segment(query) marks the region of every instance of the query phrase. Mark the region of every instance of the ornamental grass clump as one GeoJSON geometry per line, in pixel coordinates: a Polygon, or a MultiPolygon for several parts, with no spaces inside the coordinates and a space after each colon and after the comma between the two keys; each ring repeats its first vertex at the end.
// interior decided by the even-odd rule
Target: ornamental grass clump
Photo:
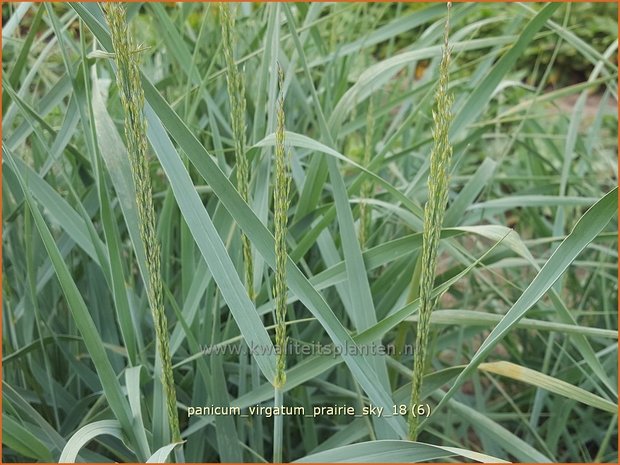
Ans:
{"type": "Polygon", "coordinates": [[[168,419],[173,443],[181,440],[176,404],[177,398],[171,360],[168,326],[164,310],[160,257],[160,245],[156,236],[156,225],[147,155],[146,121],[143,114],[144,104],[144,93],[141,83],[138,59],[138,55],[127,26],[124,7],[119,3],[110,3],[106,5],[105,12],[110,28],[117,71],[117,83],[123,108],[125,113],[124,125],[127,148],[135,190],[140,234],[145,250],[149,278],[146,284],[148,302],[152,312],[156,335],[156,341],[162,364],[162,381],[167,401],[168,419]]]}
{"type": "Polygon", "coordinates": [[[418,433],[418,417],[413,415],[416,406],[420,401],[421,388],[425,367],[431,314],[437,301],[432,296],[439,242],[448,196],[448,171],[451,163],[452,149],[449,139],[449,131],[453,98],[448,92],[450,49],[448,45],[450,3],[448,3],[448,16],[445,27],[443,52],[439,70],[439,80],[435,98],[435,110],[433,110],[433,146],[430,158],[430,170],[428,180],[428,197],[424,211],[422,256],[419,293],[420,297],[419,317],[416,336],[411,399],[409,413],[409,440],[416,441],[418,433]]]}
{"type": "MultiPolygon", "coordinates": [[[[245,87],[243,74],[239,70],[234,59],[235,36],[234,32],[235,18],[233,7],[220,2],[219,7],[221,18],[222,40],[226,66],[227,87],[230,104],[231,121],[235,150],[237,190],[245,202],[249,203],[249,168],[245,150],[245,116],[246,110],[245,87]]],[[[241,237],[244,262],[245,283],[250,299],[254,302],[253,265],[250,240],[242,232],[241,237]]]]}
{"type": "MultiPolygon", "coordinates": [[[[274,212],[275,247],[276,263],[273,290],[276,306],[276,327],[275,331],[276,347],[276,376],[274,382],[274,407],[280,407],[282,403],[282,389],[286,382],[286,346],[287,340],[286,329],[287,296],[286,273],[287,252],[286,247],[288,197],[290,189],[291,178],[289,170],[288,157],[285,146],[285,123],[283,82],[284,78],[282,69],[278,66],[278,80],[280,91],[278,102],[275,153],[275,185],[273,194],[274,212]]],[[[277,463],[282,461],[282,415],[276,415],[274,421],[274,448],[273,461],[277,463]]]]}
{"type": "MultiPolygon", "coordinates": [[[[450,7],[448,91],[445,61],[437,100],[447,2],[418,4],[261,2],[220,5],[203,2],[126,4],[116,24],[105,15],[119,6],[96,2],[9,2],[4,6],[2,152],[3,461],[9,463],[117,463],[418,462],[617,463],[618,399],[616,386],[618,353],[618,227],[617,148],[617,28],[590,44],[579,4],[475,3],[450,7]],[[246,286],[242,233],[251,241],[254,303],[246,286]],[[243,159],[236,160],[238,143],[247,157],[248,202],[239,194],[243,159]],[[168,405],[174,414],[174,392],[183,445],[172,441],[168,405]],[[416,441],[409,440],[408,412],[420,415],[413,429],[416,441]],[[505,84],[527,75],[527,89],[505,84]],[[127,27],[134,41],[117,44],[127,27]],[[284,90],[279,84],[278,59],[284,72],[284,90]],[[412,357],[419,323],[418,360],[412,357]],[[446,125],[455,151],[450,161],[446,125]],[[570,73],[573,62],[581,64],[582,73],[570,73]],[[451,120],[447,92],[454,95],[451,120]]],[[[591,18],[617,17],[617,3],[606,6],[591,18]]]]}

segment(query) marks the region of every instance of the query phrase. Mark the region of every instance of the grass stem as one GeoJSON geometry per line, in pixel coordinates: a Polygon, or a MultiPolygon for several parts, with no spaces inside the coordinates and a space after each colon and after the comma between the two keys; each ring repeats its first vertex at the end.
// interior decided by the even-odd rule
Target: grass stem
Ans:
{"type": "MultiPolygon", "coordinates": [[[[277,413],[274,417],[273,453],[273,463],[282,463],[283,455],[283,416],[277,413]]],[[[278,387],[274,387],[274,408],[278,408],[283,406],[283,393],[282,389],[278,387]]]]}

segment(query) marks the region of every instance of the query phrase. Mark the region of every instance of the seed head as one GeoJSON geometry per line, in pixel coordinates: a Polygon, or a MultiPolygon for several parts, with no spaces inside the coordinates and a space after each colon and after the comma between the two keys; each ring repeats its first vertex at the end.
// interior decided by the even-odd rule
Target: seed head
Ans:
{"type": "MultiPolygon", "coordinates": [[[[235,23],[234,10],[228,4],[220,3],[219,10],[221,15],[222,37],[227,74],[227,88],[229,96],[231,112],[231,122],[235,149],[237,189],[244,201],[248,204],[249,196],[249,165],[245,150],[245,122],[246,104],[244,78],[237,66],[234,59],[235,31],[234,27],[235,23]]],[[[244,261],[245,283],[251,300],[254,300],[253,265],[250,240],[243,232],[241,236],[244,261]]]]}
{"type": "Polygon", "coordinates": [[[431,314],[436,302],[432,297],[439,241],[448,195],[448,171],[451,163],[452,149],[449,139],[449,128],[452,117],[451,112],[453,101],[452,95],[448,93],[450,49],[448,42],[450,3],[448,3],[448,18],[445,26],[443,51],[439,71],[439,81],[435,96],[435,108],[433,112],[433,146],[430,158],[430,170],[428,180],[428,198],[424,210],[422,256],[420,282],[420,301],[419,316],[416,335],[414,368],[413,372],[411,404],[409,419],[409,440],[416,440],[418,432],[418,418],[413,416],[414,406],[419,403],[423,376],[425,367],[431,314]]]}
{"type": "Polygon", "coordinates": [[[285,327],[287,304],[286,267],[287,256],[286,245],[288,198],[291,179],[288,164],[288,157],[285,146],[285,123],[283,82],[284,78],[282,69],[278,66],[278,73],[280,92],[278,102],[275,153],[275,185],[273,197],[274,205],[275,240],[276,265],[273,291],[276,302],[276,345],[277,349],[275,386],[279,388],[286,383],[286,358],[285,349],[287,340],[285,327]]]}
{"type": "Polygon", "coordinates": [[[125,9],[121,3],[111,2],[105,4],[105,14],[110,28],[117,71],[117,83],[123,108],[125,113],[124,128],[133,181],[135,185],[140,235],[144,245],[148,272],[147,295],[154,322],[157,344],[162,361],[162,381],[167,400],[167,410],[171,433],[174,443],[181,440],[176,404],[177,400],[170,353],[168,327],[163,305],[163,287],[160,268],[160,246],[156,236],[156,224],[147,154],[148,148],[146,133],[146,121],[143,114],[144,104],[144,94],[141,82],[139,66],[139,54],[135,52],[134,44],[125,19],[125,9]]]}

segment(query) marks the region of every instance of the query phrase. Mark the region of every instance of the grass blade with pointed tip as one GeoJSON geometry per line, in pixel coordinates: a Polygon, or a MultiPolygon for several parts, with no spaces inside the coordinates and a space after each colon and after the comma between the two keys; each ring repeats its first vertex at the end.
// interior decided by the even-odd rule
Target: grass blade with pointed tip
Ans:
{"type": "Polygon", "coordinates": [[[593,394],[585,390],[566,382],[531,369],[510,362],[502,361],[501,362],[483,363],[479,365],[478,369],[486,372],[500,375],[530,384],[545,389],[549,391],[594,407],[601,410],[611,413],[617,413],[618,407],[616,404],[593,394]]]}
{"type": "MultiPolygon", "coordinates": [[[[135,435],[130,417],[130,411],[128,403],[123,394],[119,383],[108,358],[96,327],[89,313],[85,303],[66,265],[42,216],[33,200],[23,179],[18,174],[18,178],[26,200],[32,212],[34,220],[51,260],[76,324],[79,329],[89,353],[96,368],[107,399],[125,434],[135,442],[135,435]]],[[[15,162],[7,147],[3,147],[3,158],[13,165],[16,171],[15,162]]]]}
{"type": "Polygon", "coordinates": [[[583,215],[572,231],[555,251],[530,284],[500,322],[486,339],[447,393],[437,406],[435,412],[450,399],[470,374],[502,339],[508,332],[549,289],[581,252],[603,229],[609,222],[618,209],[618,188],[616,187],[602,198],[583,215]]]}

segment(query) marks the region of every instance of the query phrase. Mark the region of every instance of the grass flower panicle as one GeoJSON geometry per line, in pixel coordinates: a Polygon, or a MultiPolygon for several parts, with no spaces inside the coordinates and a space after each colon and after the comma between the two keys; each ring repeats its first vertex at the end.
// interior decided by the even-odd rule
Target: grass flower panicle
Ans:
{"type": "MultiPolygon", "coordinates": [[[[288,199],[291,181],[287,151],[285,145],[285,124],[284,101],[284,75],[282,70],[278,65],[278,79],[280,94],[278,99],[275,153],[275,185],[273,194],[274,210],[275,247],[276,263],[273,290],[276,306],[276,326],[275,330],[276,348],[276,374],[274,382],[274,406],[279,407],[282,403],[282,389],[286,382],[286,346],[287,342],[286,329],[287,295],[286,272],[287,252],[286,247],[288,199]]],[[[282,416],[276,416],[274,423],[274,463],[282,462],[282,416]]]]}
{"type": "Polygon", "coordinates": [[[443,52],[439,70],[439,81],[435,96],[435,108],[433,112],[433,146],[430,157],[430,170],[428,180],[428,199],[424,207],[423,238],[419,294],[420,298],[419,318],[416,335],[411,399],[409,412],[409,440],[416,440],[418,432],[418,418],[412,414],[415,405],[419,403],[422,383],[425,367],[431,313],[437,301],[432,296],[440,234],[443,222],[448,195],[449,170],[452,156],[452,147],[449,140],[449,131],[453,98],[448,91],[450,58],[451,52],[448,42],[449,34],[449,19],[450,3],[448,3],[448,16],[445,27],[443,52]]]}
{"type": "MultiPolygon", "coordinates": [[[[245,202],[249,204],[249,186],[250,182],[249,171],[249,163],[245,151],[245,132],[246,126],[245,122],[246,106],[244,77],[237,67],[234,57],[235,34],[234,30],[235,22],[235,15],[232,6],[224,3],[219,3],[219,9],[221,17],[222,43],[225,58],[227,86],[229,96],[232,128],[234,142],[236,166],[236,180],[239,193],[245,202]]],[[[244,262],[244,271],[246,288],[251,300],[255,301],[253,275],[253,265],[251,244],[247,236],[242,233],[241,237],[244,262]]]]}
{"type": "MultiPolygon", "coordinates": [[[[364,199],[369,198],[372,194],[373,184],[371,180],[365,180],[361,188],[360,195],[362,200],[359,206],[360,212],[359,239],[360,247],[364,250],[370,230],[371,214],[371,207],[364,199]]],[[[375,118],[374,97],[370,97],[367,113],[364,149],[363,165],[366,169],[370,164],[373,146],[372,145],[374,133],[375,118]]]]}
{"type": "Polygon", "coordinates": [[[275,154],[275,186],[273,195],[274,207],[275,248],[276,258],[275,280],[273,290],[276,302],[276,339],[277,355],[276,376],[275,383],[276,387],[283,387],[286,381],[286,357],[285,350],[287,338],[286,333],[287,288],[286,281],[286,267],[287,255],[286,246],[288,199],[291,181],[287,154],[285,146],[285,115],[284,111],[283,70],[278,66],[278,75],[280,90],[280,95],[278,100],[275,154]]]}
{"type": "Polygon", "coordinates": [[[157,345],[162,361],[162,380],[167,401],[167,411],[172,439],[175,443],[181,440],[176,403],[177,399],[172,367],[167,319],[165,315],[163,299],[163,284],[161,275],[160,246],[156,236],[156,224],[147,154],[148,148],[146,133],[146,121],[143,114],[144,104],[144,93],[141,82],[138,58],[132,38],[128,30],[124,5],[111,2],[105,6],[105,12],[110,28],[117,71],[116,75],[121,100],[125,115],[124,128],[132,175],[135,186],[140,235],[144,245],[149,279],[147,286],[147,296],[154,322],[157,345]]]}

